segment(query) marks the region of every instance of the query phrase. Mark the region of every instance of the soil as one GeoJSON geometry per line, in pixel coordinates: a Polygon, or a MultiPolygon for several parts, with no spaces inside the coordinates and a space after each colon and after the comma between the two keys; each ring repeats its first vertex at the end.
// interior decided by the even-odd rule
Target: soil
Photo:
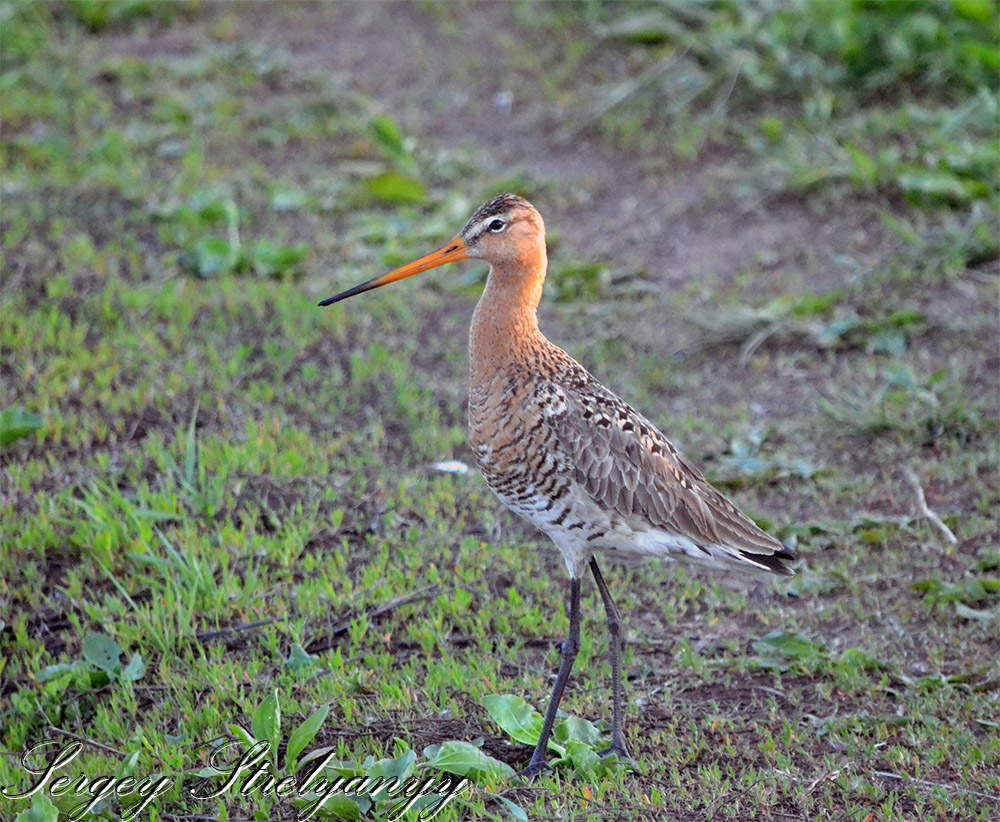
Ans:
{"type": "MultiPolygon", "coordinates": [[[[752,175],[760,172],[742,167],[731,151],[707,145],[692,159],[679,161],[667,151],[634,151],[612,147],[578,126],[588,120],[590,103],[628,75],[626,62],[597,43],[586,56],[581,82],[555,96],[566,101],[554,104],[543,73],[518,65],[526,51],[557,67],[559,59],[541,26],[533,26],[513,3],[442,4],[433,15],[420,3],[363,2],[240,5],[238,14],[223,6],[211,10],[216,28],[235,41],[250,35],[256,42],[289,50],[295,67],[331,76],[352,93],[370,96],[373,113],[390,115],[406,134],[444,149],[471,148],[482,164],[514,179],[521,173],[558,193],[534,200],[550,226],[574,258],[610,261],[618,271],[641,271],[662,288],[676,288],[693,279],[723,283],[764,260],[771,269],[790,266],[815,290],[834,287],[838,277],[854,273],[834,264],[837,257],[849,256],[864,265],[885,254],[887,241],[873,208],[858,204],[848,213],[813,212],[792,196],[760,196],[752,175]],[[749,188],[756,196],[736,193],[749,188]]],[[[128,33],[108,41],[118,54],[183,56],[194,51],[200,33],[214,28],[201,14],[196,22],[152,31],[140,38],[128,33]]],[[[485,192],[467,191],[468,200],[486,199],[485,192]]]]}

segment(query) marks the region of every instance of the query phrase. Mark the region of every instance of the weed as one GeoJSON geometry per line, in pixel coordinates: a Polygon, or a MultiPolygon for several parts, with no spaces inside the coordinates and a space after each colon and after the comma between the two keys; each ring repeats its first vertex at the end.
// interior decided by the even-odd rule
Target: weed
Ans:
{"type": "Polygon", "coordinates": [[[873,434],[900,433],[922,445],[931,445],[945,436],[967,441],[982,431],[979,414],[976,408],[968,406],[962,386],[962,377],[943,369],[923,378],[908,365],[898,361],[888,363],[873,386],[861,384],[862,374],[854,374],[854,387],[848,387],[837,399],[818,398],[819,407],[833,420],[856,434],[869,435],[873,434]]]}

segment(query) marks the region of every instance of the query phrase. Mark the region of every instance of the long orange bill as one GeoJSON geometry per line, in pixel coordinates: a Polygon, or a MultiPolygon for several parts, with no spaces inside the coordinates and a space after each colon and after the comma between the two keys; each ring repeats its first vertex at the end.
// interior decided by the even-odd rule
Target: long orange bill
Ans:
{"type": "Polygon", "coordinates": [[[468,258],[466,243],[459,237],[457,237],[441,248],[429,254],[403,266],[346,290],[319,303],[318,306],[327,306],[356,295],[445,264],[468,258]]]}

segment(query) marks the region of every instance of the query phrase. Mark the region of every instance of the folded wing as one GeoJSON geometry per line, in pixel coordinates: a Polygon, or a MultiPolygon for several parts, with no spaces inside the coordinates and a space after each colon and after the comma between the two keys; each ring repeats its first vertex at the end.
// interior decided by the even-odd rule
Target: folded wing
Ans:
{"type": "Polygon", "coordinates": [[[785,563],[796,558],[778,540],[763,531],[708,481],[650,422],[584,372],[575,381],[543,382],[535,390],[543,415],[555,430],[555,439],[574,467],[577,482],[603,509],[613,511],[625,521],[689,540],[709,558],[746,565],[746,570],[765,570],[785,576],[794,574],[785,563]]]}

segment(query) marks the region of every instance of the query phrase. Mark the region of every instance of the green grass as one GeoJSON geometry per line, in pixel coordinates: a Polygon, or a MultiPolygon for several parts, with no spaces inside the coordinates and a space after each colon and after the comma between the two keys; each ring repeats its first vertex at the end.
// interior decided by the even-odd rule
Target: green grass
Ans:
{"type": "MultiPolygon", "coordinates": [[[[805,215],[814,229],[856,213],[832,268],[806,250],[664,288],[652,238],[643,272],[584,256],[567,241],[588,207],[575,182],[492,163],[470,139],[446,147],[424,113],[360,93],[344,75],[315,68],[296,32],[339,30],[343,8],[279,7],[243,20],[212,4],[84,3],[0,5],[3,322],[0,328],[0,741],[0,787],[28,788],[20,756],[44,741],[82,746],[67,775],[147,778],[156,795],[140,819],[293,819],[301,807],[275,793],[197,798],[225,783],[207,770],[210,754],[265,740],[275,781],[330,757],[324,777],[470,779],[436,818],[988,820],[1000,809],[1000,583],[996,344],[996,67],[980,45],[995,14],[988,2],[903,4],[610,4],[406,7],[461,69],[477,62],[467,35],[482,14],[500,15],[483,48],[510,61],[470,75],[474,101],[503,88],[525,89],[536,139],[574,158],[573,134],[612,154],[636,178],[696,174],[695,214],[762,212],[805,215]],[[548,333],[657,423],[758,521],[798,547],[798,576],[775,586],[726,581],[667,564],[607,573],[627,625],[627,733],[636,769],[596,761],[610,730],[610,668],[599,596],[585,585],[582,648],[563,706],[556,772],[526,786],[510,777],[527,763],[566,629],[562,560],[500,507],[477,474],[437,471],[440,460],[471,461],[464,425],[465,330],[484,271],[475,264],[322,311],[316,301],[447,240],[488,193],[514,186],[553,210],[552,281],[541,313],[548,333]],[[549,109],[568,112],[556,130],[544,116],[549,109]]],[[[375,790],[327,803],[327,815],[388,814],[393,803],[375,790]]],[[[55,819],[95,796],[37,794],[34,819],[55,819]]],[[[92,818],[118,818],[132,798],[95,803],[92,818]]],[[[15,819],[32,804],[0,795],[0,816],[15,819]]],[[[614,197],[638,196],[623,182],[614,197]]]]}

